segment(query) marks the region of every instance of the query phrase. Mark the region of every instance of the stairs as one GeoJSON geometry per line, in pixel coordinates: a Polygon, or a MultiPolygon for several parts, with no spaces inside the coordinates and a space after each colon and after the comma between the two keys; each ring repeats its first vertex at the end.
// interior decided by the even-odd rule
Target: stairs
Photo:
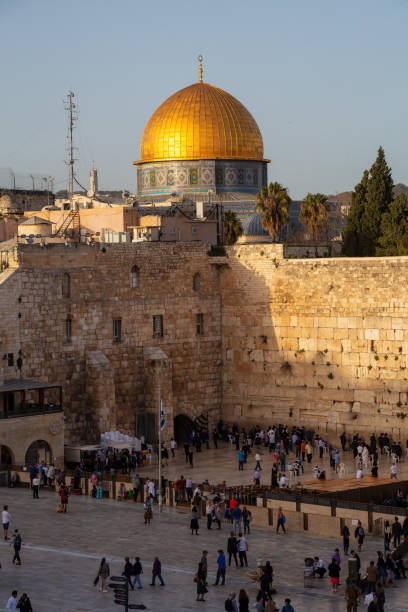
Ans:
{"type": "Polygon", "coordinates": [[[55,235],[59,237],[64,237],[66,234],[68,229],[72,226],[73,234],[75,235],[79,235],[80,221],[79,214],[79,210],[70,210],[67,216],[63,220],[59,227],[56,231],[55,235]]]}

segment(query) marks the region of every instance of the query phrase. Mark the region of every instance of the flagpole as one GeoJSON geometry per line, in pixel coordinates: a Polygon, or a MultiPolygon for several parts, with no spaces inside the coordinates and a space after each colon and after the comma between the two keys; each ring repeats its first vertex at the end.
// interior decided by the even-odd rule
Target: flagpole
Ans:
{"type": "Polygon", "coordinates": [[[162,469],[161,446],[161,441],[162,419],[162,402],[161,391],[161,387],[159,384],[159,417],[158,421],[159,431],[159,453],[158,451],[159,459],[159,495],[158,499],[159,507],[159,513],[163,512],[162,511],[162,480],[161,473],[162,469]]]}

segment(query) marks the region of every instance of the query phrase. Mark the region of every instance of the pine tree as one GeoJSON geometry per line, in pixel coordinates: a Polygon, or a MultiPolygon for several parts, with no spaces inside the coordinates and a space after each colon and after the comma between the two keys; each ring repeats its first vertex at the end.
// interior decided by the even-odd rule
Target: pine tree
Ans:
{"type": "Polygon", "coordinates": [[[408,199],[406,195],[401,193],[392,202],[387,212],[383,214],[381,224],[381,235],[379,239],[379,244],[376,250],[376,255],[388,256],[403,255],[408,255],[408,199]]]}

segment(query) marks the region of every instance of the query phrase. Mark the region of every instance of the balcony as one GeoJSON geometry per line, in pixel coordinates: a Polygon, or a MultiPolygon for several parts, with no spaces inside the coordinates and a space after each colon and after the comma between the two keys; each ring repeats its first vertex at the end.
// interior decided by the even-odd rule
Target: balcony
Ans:
{"type": "Polygon", "coordinates": [[[0,387],[0,419],[7,419],[20,417],[41,415],[54,413],[62,411],[62,389],[61,385],[50,383],[39,382],[26,379],[17,379],[4,382],[0,387]]]}

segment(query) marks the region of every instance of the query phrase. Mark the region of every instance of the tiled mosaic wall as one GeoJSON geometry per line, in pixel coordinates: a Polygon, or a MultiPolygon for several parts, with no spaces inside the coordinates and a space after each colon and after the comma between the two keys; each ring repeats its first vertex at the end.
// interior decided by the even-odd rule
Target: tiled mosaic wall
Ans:
{"type": "Polygon", "coordinates": [[[164,162],[139,165],[137,170],[138,190],[139,195],[158,193],[170,194],[176,191],[192,191],[198,189],[206,190],[258,192],[267,180],[266,164],[264,162],[227,160],[211,160],[207,161],[164,162]]]}

